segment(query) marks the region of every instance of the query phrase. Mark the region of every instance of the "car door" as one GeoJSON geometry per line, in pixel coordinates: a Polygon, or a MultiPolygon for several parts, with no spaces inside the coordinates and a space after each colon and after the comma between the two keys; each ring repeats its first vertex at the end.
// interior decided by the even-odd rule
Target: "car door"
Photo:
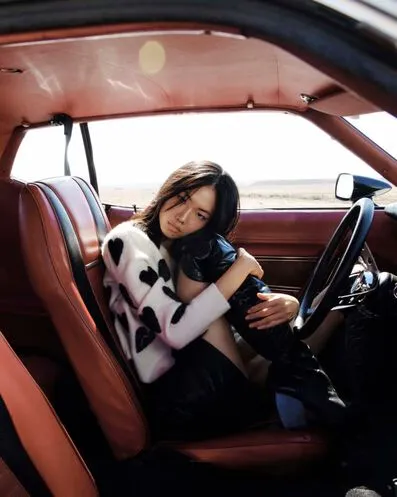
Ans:
{"type": "MultiPolygon", "coordinates": [[[[241,201],[240,219],[232,238],[236,246],[243,246],[258,258],[264,269],[264,280],[274,291],[289,293],[298,297],[337,226],[349,208],[351,202],[341,202],[335,198],[334,189],[337,175],[342,172],[360,173],[369,176],[379,176],[375,171],[335,140],[304,118],[282,112],[218,112],[152,116],[92,122],[88,125],[93,147],[100,196],[112,226],[129,219],[147,205],[169,173],[185,162],[197,158],[207,158],[218,162],[228,170],[239,186],[241,201]]],[[[394,189],[386,195],[375,198],[378,205],[368,242],[380,269],[396,272],[397,224],[385,214],[382,206],[397,200],[394,189]]],[[[63,170],[63,133],[61,129],[50,128],[41,132],[34,131],[39,138],[25,142],[22,149],[14,164],[13,173],[23,179],[34,179],[25,175],[23,157],[32,156],[35,148],[40,150],[43,177],[55,163],[63,170]],[[47,143],[51,131],[52,151],[40,144],[47,143]]],[[[68,156],[73,173],[88,178],[88,171],[83,172],[84,152],[79,134],[74,132],[68,156]]],[[[384,136],[392,135],[385,126],[384,136]]],[[[34,171],[37,180],[40,171],[34,171]]]]}
{"type": "MultiPolygon", "coordinates": [[[[264,270],[264,279],[274,291],[291,294],[299,297],[315,266],[337,226],[345,214],[343,210],[313,210],[304,210],[242,212],[235,239],[236,244],[243,246],[258,258],[264,270]]],[[[368,239],[368,244],[380,270],[396,272],[397,224],[380,209],[375,212],[373,224],[368,239]]]]}
{"type": "MultiPolygon", "coordinates": [[[[334,191],[337,175],[342,172],[358,173],[372,177],[379,177],[378,173],[313,124],[300,117],[283,113],[236,113],[194,114],[188,117],[181,117],[179,123],[176,117],[138,118],[132,126],[119,131],[119,135],[132,136],[135,149],[123,167],[113,166],[131,186],[112,185],[108,176],[98,162],[97,167],[101,193],[112,226],[130,218],[152,198],[156,191],[155,185],[150,185],[150,179],[159,176],[163,178],[186,159],[198,157],[212,158],[226,167],[239,185],[241,200],[240,220],[233,236],[234,244],[244,247],[258,258],[264,269],[264,279],[274,291],[289,293],[298,297],[337,226],[352,203],[335,199],[334,191]],[[150,143],[157,143],[161,154],[147,148],[147,136],[151,136],[150,143]],[[182,147],[172,138],[180,134],[187,143],[182,147]],[[216,134],[221,128],[224,135],[216,134]],[[197,145],[198,133],[202,137],[197,145]]],[[[397,200],[396,192],[393,188],[388,194],[376,198],[377,207],[368,241],[380,270],[396,271],[396,258],[397,238],[396,223],[384,213],[382,206],[397,200]]],[[[93,145],[100,147],[105,156],[109,154],[101,137],[105,136],[105,123],[94,126],[90,123],[93,145]]],[[[386,122],[383,133],[386,137],[392,135],[386,122]]],[[[125,146],[118,141],[120,151],[125,146]]]]}
{"type": "MultiPolygon", "coordinates": [[[[335,230],[348,209],[299,209],[277,210],[265,209],[261,210],[241,210],[239,221],[233,237],[233,244],[243,247],[257,257],[264,271],[263,278],[273,291],[290,294],[299,297],[315,266],[335,230]]],[[[380,270],[385,271],[396,272],[397,268],[397,223],[391,218],[385,214],[383,208],[379,208],[375,212],[373,224],[369,233],[368,244],[380,270]]],[[[114,226],[133,217],[134,212],[133,208],[107,205],[107,212],[111,225],[114,226]]]]}

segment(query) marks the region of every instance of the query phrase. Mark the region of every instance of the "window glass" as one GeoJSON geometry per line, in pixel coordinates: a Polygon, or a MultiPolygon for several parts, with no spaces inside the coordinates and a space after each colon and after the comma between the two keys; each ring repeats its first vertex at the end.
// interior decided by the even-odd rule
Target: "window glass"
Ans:
{"type": "MultiPolygon", "coordinates": [[[[373,169],[316,126],[299,116],[282,112],[242,111],[241,112],[193,113],[148,116],[95,122],[89,124],[101,198],[104,203],[142,208],[150,201],[161,184],[174,169],[192,160],[208,159],[219,163],[232,175],[239,187],[242,209],[281,208],[304,208],[343,207],[350,204],[334,199],[334,186],[337,175],[342,172],[381,178],[373,169]]],[[[14,177],[27,181],[31,181],[64,174],[64,155],[65,139],[62,125],[28,131],[19,149],[12,171],[14,177]]],[[[393,130],[390,126],[389,116],[380,113],[348,120],[355,125],[365,125],[383,139],[380,143],[393,153],[397,145],[390,138],[393,130]],[[377,126],[370,124],[372,116],[377,126]]],[[[69,161],[72,174],[88,179],[88,169],[79,127],[75,124],[69,149],[69,161]]],[[[397,200],[396,188],[390,192],[375,199],[378,204],[383,205],[397,200]]]]}
{"type": "MultiPolygon", "coordinates": [[[[53,126],[49,127],[28,130],[19,148],[12,170],[12,177],[26,181],[34,181],[51,177],[60,176],[64,175],[64,161],[65,141],[64,130],[63,126],[53,126]]],[[[80,130],[78,125],[74,125],[71,139],[68,150],[68,155],[69,163],[72,175],[76,175],[88,180],[89,178],[85,152],[80,130]]]]}
{"type": "Polygon", "coordinates": [[[378,112],[376,113],[347,117],[346,120],[360,131],[367,136],[397,160],[397,118],[385,112],[378,112]]]}
{"type": "MultiPolygon", "coordinates": [[[[194,113],[148,116],[89,123],[101,198],[104,203],[130,206],[135,204],[139,208],[146,206],[169,173],[190,160],[208,159],[220,163],[233,177],[239,186],[242,209],[348,206],[348,202],[336,200],[334,194],[335,181],[339,173],[344,172],[379,178],[378,174],[364,162],[320,129],[302,117],[281,112],[246,111],[219,113],[194,113]]],[[[391,192],[377,198],[378,203],[389,203],[395,192],[391,192]]]]}

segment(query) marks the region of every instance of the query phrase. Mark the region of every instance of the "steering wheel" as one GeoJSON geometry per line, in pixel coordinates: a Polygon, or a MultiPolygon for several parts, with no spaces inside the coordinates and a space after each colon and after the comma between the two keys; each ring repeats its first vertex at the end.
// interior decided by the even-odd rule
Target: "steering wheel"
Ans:
{"type": "Polygon", "coordinates": [[[363,248],[367,235],[371,226],[374,212],[374,202],[368,198],[362,198],[353,204],[338,226],[316,266],[302,298],[299,311],[294,324],[294,333],[301,339],[307,338],[314,332],[334,305],[339,292],[346,281],[363,248]],[[312,309],[314,298],[320,294],[317,305],[312,309]]]}

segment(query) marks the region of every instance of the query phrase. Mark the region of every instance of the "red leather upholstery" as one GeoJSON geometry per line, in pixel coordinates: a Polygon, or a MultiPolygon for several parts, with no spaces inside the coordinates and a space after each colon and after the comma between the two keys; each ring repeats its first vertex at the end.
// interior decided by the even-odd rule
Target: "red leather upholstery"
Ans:
{"type": "Polygon", "coordinates": [[[0,495],[3,497],[29,497],[29,495],[25,489],[18,480],[14,474],[3,460],[0,457],[0,495]]]}
{"type": "MultiPolygon", "coordinates": [[[[47,308],[90,404],[116,456],[122,458],[135,455],[146,446],[148,434],[145,419],[132,386],[104,340],[80,295],[74,279],[64,237],[56,216],[40,184],[28,184],[22,193],[20,201],[20,223],[22,244],[30,277],[35,290],[47,308]]],[[[79,185],[73,178],[67,177],[45,182],[61,201],[71,219],[77,235],[88,277],[95,289],[97,298],[110,328],[112,327],[107,311],[102,290],[102,282],[103,270],[100,258],[100,250],[95,223],[88,203],[79,185]]]]}
{"type": "MultiPolygon", "coordinates": [[[[73,495],[88,497],[99,496],[92,477],[72,442],[57,417],[43,393],[10,347],[0,332],[0,394],[6,405],[16,431],[22,444],[34,465],[52,494],[58,497],[69,497],[73,495]]],[[[3,466],[3,470],[7,476],[9,483],[15,485],[12,481],[12,476],[3,466]]],[[[16,484],[18,495],[25,495],[20,487],[16,484]]],[[[0,491],[3,484],[0,480],[0,491]]],[[[2,496],[7,495],[1,491],[2,496]]]]}
{"type": "Polygon", "coordinates": [[[24,261],[21,250],[18,216],[18,205],[20,193],[25,186],[23,182],[11,179],[0,179],[0,212],[2,213],[0,221],[1,238],[0,251],[0,313],[44,313],[43,306],[33,291],[26,273],[24,261]]]}
{"type": "Polygon", "coordinates": [[[35,349],[52,356],[63,358],[64,354],[47,313],[40,300],[35,293],[30,283],[27,273],[21,247],[18,210],[20,193],[26,185],[24,182],[8,178],[0,178],[0,231],[1,235],[0,252],[0,328],[12,347],[20,349],[35,349]]]}
{"type": "MultiPolygon", "coordinates": [[[[78,239],[86,271],[97,299],[110,331],[114,336],[103,294],[102,281],[103,270],[100,258],[100,248],[92,208],[105,220],[106,216],[95,193],[90,189],[90,203],[81,190],[81,185],[71,176],[28,185],[21,195],[20,216],[23,249],[32,283],[51,316],[92,407],[116,456],[120,458],[134,455],[146,445],[148,438],[148,431],[142,411],[133,387],[101,335],[77,288],[62,228],[47,195],[54,193],[67,213],[78,239]]],[[[207,461],[230,467],[298,466],[308,464],[326,452],[326,444],[323,438],[313,433],[262,430],[199,443],[168,444],[202,461],[207,461]]]]}
{"type": "Polygon", "coordinates": [[[296,471],[309,463],[323,458],[326,447],[324,437],[320,434],[298,431],[288,431],[281,428],[268,427],[267,429],[255,430],[249,432],[236,434],[221,438],[197,442],[170,444],[174,448],[199,461],[215,464],[226,468],[241,469],[261,468],[275,474],[283,474],[296,471]]]}

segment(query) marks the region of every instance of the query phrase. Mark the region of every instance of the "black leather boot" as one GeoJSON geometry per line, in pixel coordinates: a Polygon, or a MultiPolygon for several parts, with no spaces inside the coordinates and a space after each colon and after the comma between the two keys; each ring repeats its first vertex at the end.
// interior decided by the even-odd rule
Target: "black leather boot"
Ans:
{"type": "Polygon", "coordinates": [[[366,417],[370,419],[373,410],[377,411],[382,405],[388,405],[397,400],[392,398],[393,392],[389,386],[397,376],[395,357],[397,349],[397,336],[395,332],[397,321],[397,277],[389,273],[383,272],[377,275],[379,283],[375,291],[362,303],[352,310],[346,313],[344,336],[346,379],[349,389],[349,409],[351,418],[365,422],[366,417]]]}
{"type": "MultiPolygon", "coordinates": [[[[269,371],[269,384],[276,393],[281,393],[300,400],[315,416],[316,422],[331,425],[337,425],[345,422],[345,404],[338,396],[330,380],[307,345],[295,337],[288,323],[283,324],[264,330],[249,328],[249,322],[245,319],[248,309],[258,303],[257,292],[270,293],[271,289],[255,276],[249,276],[229,301],[231,308],[225,316],[238,333],[261,355],[272,362],[269,371]]],[[[188,277],[197,281],[214,282],[232,265],[238,255],[235,249],[223,236],[201,233],[177,241],[174,246],[174,254],[180,266],[188,277]]]]}
{"type": "Polygon", "coordinates": [[[365,308],[379,316],[389,319],[395,320],[395,325],[397,322],[397,276],[387,272],[380,272],[378,276],[379,285],[375,292],[367,299],[364,302],[365,308]]]}

